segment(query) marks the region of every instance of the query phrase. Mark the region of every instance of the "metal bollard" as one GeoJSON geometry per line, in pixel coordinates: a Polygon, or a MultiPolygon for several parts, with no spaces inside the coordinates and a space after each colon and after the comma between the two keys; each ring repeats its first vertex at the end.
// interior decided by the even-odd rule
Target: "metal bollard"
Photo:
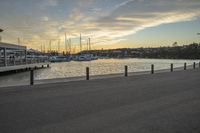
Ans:
{"type": "Polygon", "coordinates": [[[173,72],[173,62],[171,65],[171,72],[173,72]]]}
{"type": "Polygon", "coordinates": [[[199,63],[199,69],[200,67],[200,61],[199,63]]]}
{"type": "Polygon", "coordinates": [[[86,67],[86,80],[89,80],[89,67],[86,67]]]}
{"type": "Polygon", "coordinates": [[[30,71],[30,85],[34,85],[34,72],[32,68],[30,71]]]}
{"type": "Polygon", "coordinates": [[[125,75],[123,76],[127,77],[128,75],[128,66],[125,66],[125,75]]]}
{"type": "Polygon", "coordinates": [[[151,74],[154,74],[154,65],[152,63],[151,68],[151,74]]]}
{"type": "Polygon", "coordinates": [[[188,64],[184,63],[184,70],[188,69],[187,68],[187,65],[188,64]]]}
{"type": "Polygon", "coordinates": [[[193,69],[197,68],[196,67],[196,63],[194,61],[193,65],[193,69]]]}

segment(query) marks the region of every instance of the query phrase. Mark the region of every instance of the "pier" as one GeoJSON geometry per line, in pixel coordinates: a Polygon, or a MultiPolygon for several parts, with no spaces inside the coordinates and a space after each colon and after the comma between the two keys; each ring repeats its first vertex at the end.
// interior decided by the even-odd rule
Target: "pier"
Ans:
{"type": "Polygon", "coordinates": [[[35,55],[33,55],[37,53],[33,50],[26,50],[28,49],[24,46],[21,46],[13,44],[4,43],[0,42],[0,72],[16,71],[21,70],[26,70],[36,68],[41,68],[49,66],[50,63],[49,63],[47,58],[43,56],[35,55]]]}
{"type": "Polygon", "coordinates": [[[199,69],[192,69],[188,70],[140,75],[129,76],[125,78],[123,77],[116,77],[104,79],[86,80],[63,83],[52,83],[30,86],[20,86],[16,87],[0,88],[0,132],[5,133],[36,133],[43,133],[45,132],[52,133],[107,133],[177,133],[200,132],[200,95],[200,87],[200,73],[199,69]]]}

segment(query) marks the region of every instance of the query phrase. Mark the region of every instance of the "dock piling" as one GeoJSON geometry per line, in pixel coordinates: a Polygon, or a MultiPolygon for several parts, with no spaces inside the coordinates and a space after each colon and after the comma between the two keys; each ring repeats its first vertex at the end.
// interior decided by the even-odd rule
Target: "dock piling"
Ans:
{"type": "Polygon", "coordinates": [[[89,80],[89,67],[86,67],[86,80],[89,80]]]}
{"type": "Polygon", "coordinates": [[[173,63],[171,63],[171,72],[173,72],[173,63]]]}
{"type": "Polygon", "coordinates": [[[128,66],[126,64],[125,68],[125,72],[124,76],[127,77],[128,75],[128,66]]]}
{"type": "Polygon", "coordinates": [[[151,67],[151,74],[154,74],[154,64],[152,64],[151,67]]]}
{"type": "Polygon", "coordinates": [[[30,71],[30,85],[34,85],[34,70],[32,68],[30,71]]]}
{"type": "Polygon", "coordinates": [[[184,62],[184,70],[188,69],[186,68],[187,66],[186,62],[185,64],[184,62]]]}

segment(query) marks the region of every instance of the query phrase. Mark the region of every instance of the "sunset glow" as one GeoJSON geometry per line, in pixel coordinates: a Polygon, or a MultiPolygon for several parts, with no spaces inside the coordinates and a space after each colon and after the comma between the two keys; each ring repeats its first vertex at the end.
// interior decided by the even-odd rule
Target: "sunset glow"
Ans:
{"type": "Polygon", "coordinates": [[[72,42],[72,48],[73,52],[79,52],[79,35],[82,34],[83,51],[86,46],[87,38],[91,38],[92,49],[122,48],[143,47],[168,46],[176,41],[180,45],[182,45],[194,42],[199,42],[200,38],[196,35],[200,30],[200,0],[120,0],[37,0],[37,2],[32,0],[0,0],[0,28],[4,29],[4,31],[1,35],[4,42],[17,43],[20,37],[20,44],[25,45],[29,48],[39,49],[43,48],[48,49],[49,41],[52,40],[52,49],[57,50],[58,41],[60,41],[61,52],[65,47],[65,32],[68,40],[70,38],[72,42]]]}

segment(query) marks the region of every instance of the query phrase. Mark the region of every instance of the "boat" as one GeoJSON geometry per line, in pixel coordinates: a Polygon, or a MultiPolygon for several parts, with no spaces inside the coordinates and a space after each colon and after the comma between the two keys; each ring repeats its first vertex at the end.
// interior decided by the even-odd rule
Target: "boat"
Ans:
{"type": "Polygon", "coordinates": [[[72,59],[68,56],[54,56],[50,57],[50,62],[68,62],[72,59]]]}
{"type": "Polygon", "coordinates": [[[91,61],[92,59],[91,55],[89,54],[85,54],[83,55],[79,55],[74,58],[74,61],[91,61]]]}
{"type": "MultiPolygon", "coordinates": [[[[77,61],[89,61],[96,60],[99,58],[97,56],[93,56],[93,54],[91,54],[88,52],[89,53],[84,53],[83,55],[82,50],[82,46],[81,39],[82,41],[81,35],[80,33],[80,55],[74,56],[76,57],[72,60],[77,61]]],[[[91,50],[90,38],[88,38],[87,44],[87,48],[90,48],[86,50],[91,50]]]]}

